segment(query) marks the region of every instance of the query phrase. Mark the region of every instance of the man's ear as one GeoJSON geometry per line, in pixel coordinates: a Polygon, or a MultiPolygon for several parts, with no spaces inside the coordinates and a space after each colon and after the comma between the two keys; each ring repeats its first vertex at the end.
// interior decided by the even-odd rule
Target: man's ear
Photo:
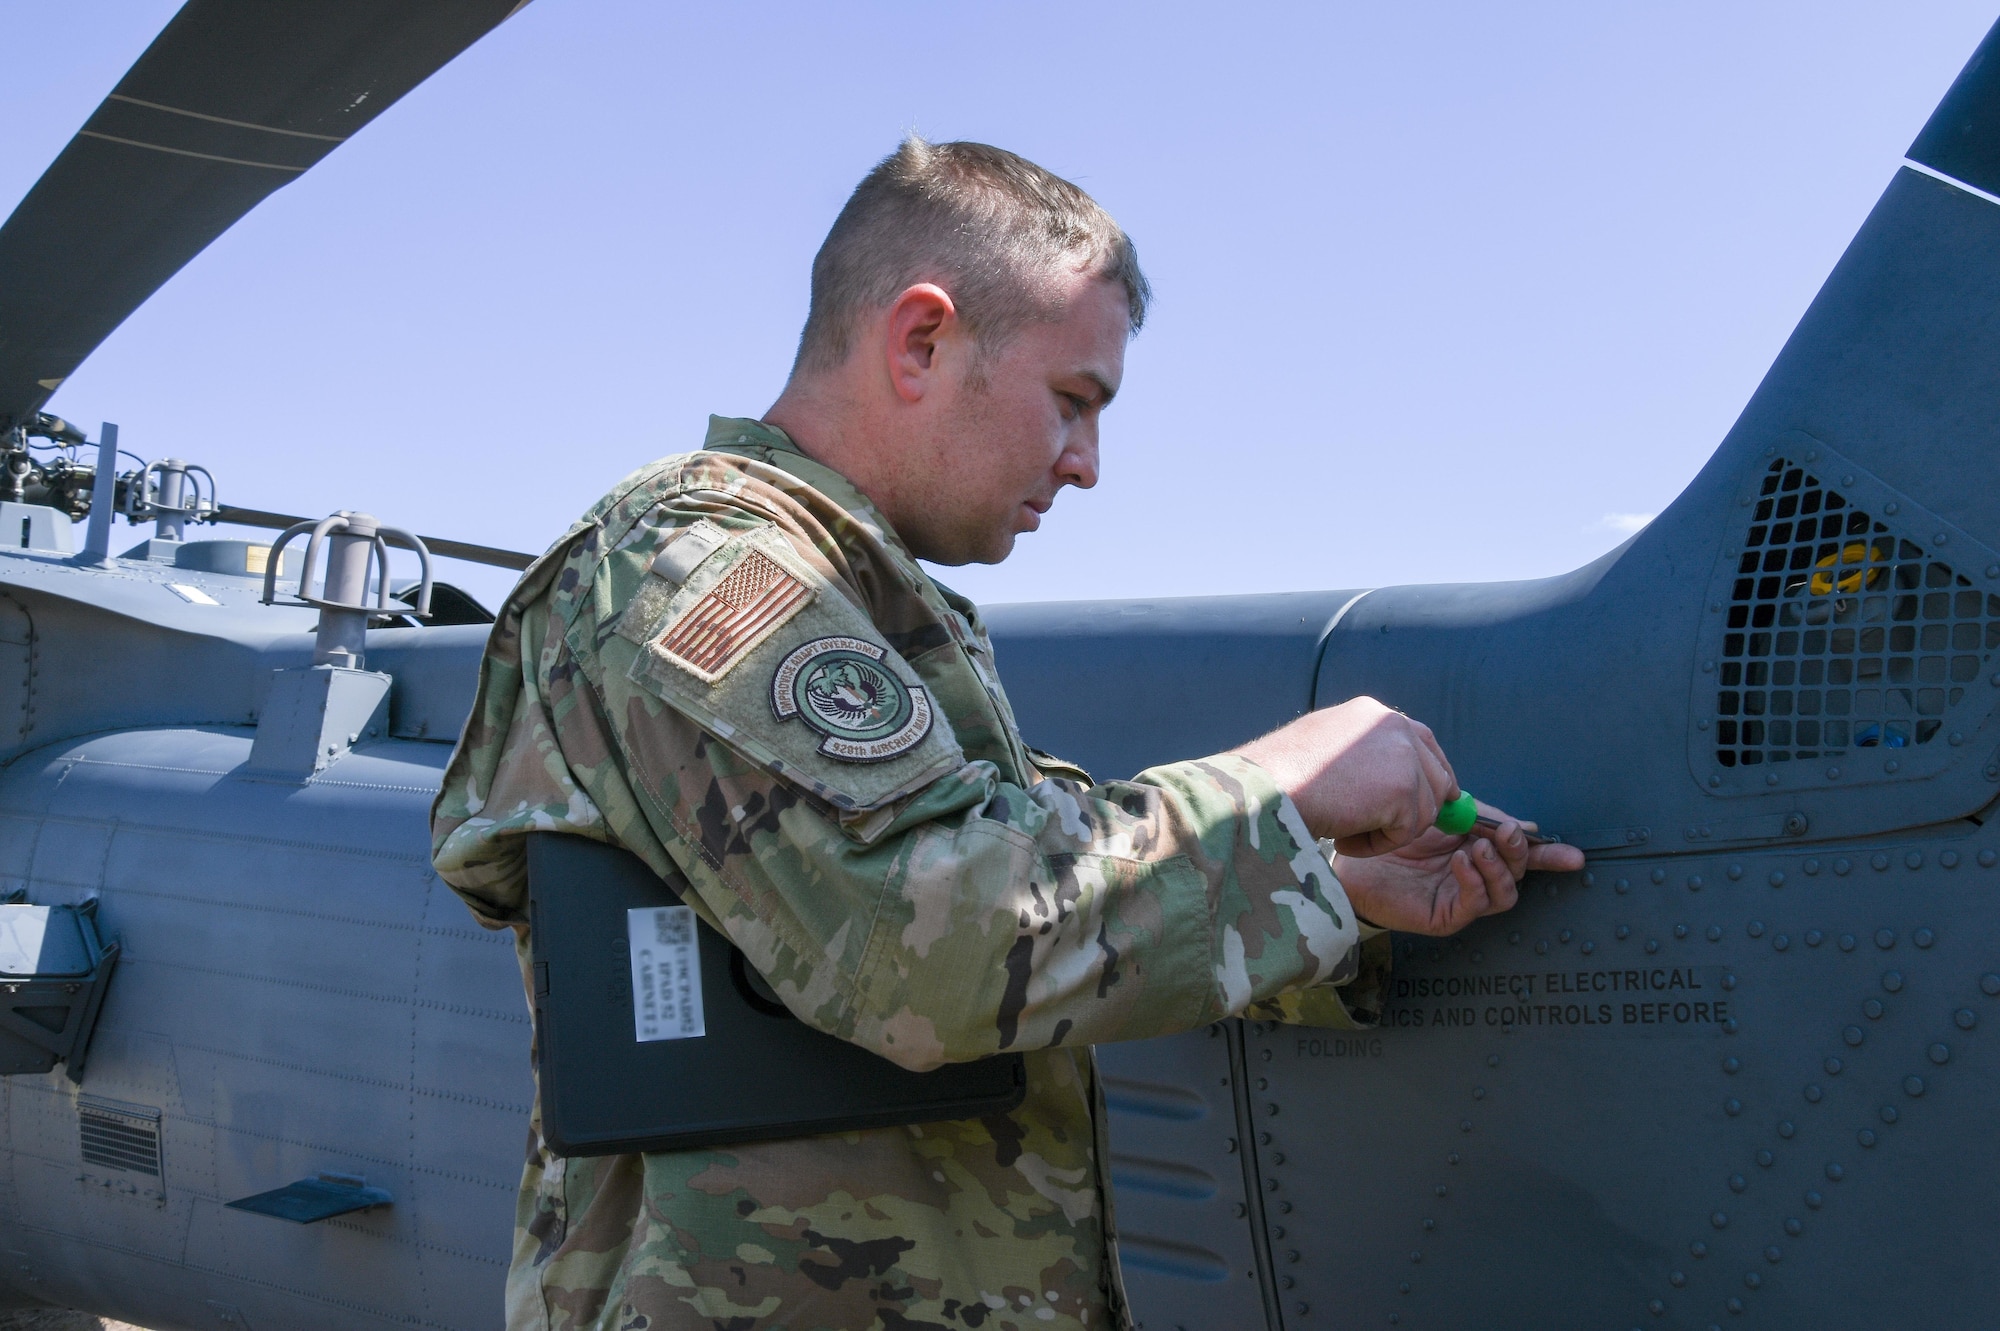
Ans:
{"type": "Polygon", "coordinates": [[[957,329],[958,313],[949,293],[933,283],[917,283],[904,290],[891,305],[886,323],[888,373],[897,395],[906,402],[920,402],[937,378],[940,345],[957,329]]]}

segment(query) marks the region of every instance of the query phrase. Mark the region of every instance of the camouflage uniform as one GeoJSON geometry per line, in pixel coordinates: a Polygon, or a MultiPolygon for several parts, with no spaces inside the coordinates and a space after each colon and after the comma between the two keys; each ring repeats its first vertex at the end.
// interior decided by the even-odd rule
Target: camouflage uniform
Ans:
{"type": "Polygon", "coordinates": [[[688,903],[739,946],[801,1019],[913,1069],[1014,1050],[1026,1055],[1027,1098],[1008,1115],[706,1150],[563,1160],[531,1133],[507,1303],[510,1328],[731,1331],[1102,1328],[1122,1323],[1091,1043],[1181,1032],[1263,1004],[1270,1013],[1347,1025],[1328,984],[1348,982],[1349,1002],[1375,1007],[1379,964],[1357,985],[1357,929],[1343,892],[1291,803],[1256,765],[1227,754],[1158,768],[1106,785],[1022,745],[975,606],[931,581],[864,496],[767,425],[716,418],[703,451],[656,462],[628,477],[528,572],[501,612],[483,663],[478,697],[434,811],[435,865],[485,924],[525,933],[524,832],[556,829],[619,844],[693,884],[688,903]]]}

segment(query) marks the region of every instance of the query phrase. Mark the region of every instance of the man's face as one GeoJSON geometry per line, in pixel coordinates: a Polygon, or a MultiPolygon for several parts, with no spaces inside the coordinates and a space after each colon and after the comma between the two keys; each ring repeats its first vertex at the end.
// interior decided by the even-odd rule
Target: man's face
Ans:
{"type": "Polygon", "coordinates": [[[937,429],[921,511],[906,534],[919,555],[939,564],[996,563],[1008,556],[1019,533],[1035,530],[1062,487],[1091,488],[1098,479],[1098,417],[1120,385],[1130,316],[1123,284],[1094,277],[1069,277],[1058,298],[1056,319],[1026,323],[994,348],[980,350],[936,411],[937,429]]]}

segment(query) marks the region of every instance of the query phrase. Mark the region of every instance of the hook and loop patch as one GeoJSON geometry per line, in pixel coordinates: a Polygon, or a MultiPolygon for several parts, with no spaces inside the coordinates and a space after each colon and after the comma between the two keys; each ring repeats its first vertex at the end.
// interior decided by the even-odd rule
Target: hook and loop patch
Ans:
{"type": "Polygon", "coordinates": [[[887,649],[863,639],[845,636],[825,636],[802,644],[784,657],[775,670],[771,686],[771,704],[779,720],[799,720],[823,737],[818,752],[845,762],[866,763],[891,759],[912,749],[928,735],[934,719],[931,702],[922,686],[905,683],[883,662],[887,649]]]}

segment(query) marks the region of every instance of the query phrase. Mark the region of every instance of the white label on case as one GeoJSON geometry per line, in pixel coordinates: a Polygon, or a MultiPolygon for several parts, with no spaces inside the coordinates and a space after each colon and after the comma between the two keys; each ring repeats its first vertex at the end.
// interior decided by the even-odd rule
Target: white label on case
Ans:
{"type": "Polygon", "coordinates": [[[705,1036],[697,919],[691,908],[684,906],[628,909],[628,931],[636,1040],[642,1042],[705,1036]]]}

